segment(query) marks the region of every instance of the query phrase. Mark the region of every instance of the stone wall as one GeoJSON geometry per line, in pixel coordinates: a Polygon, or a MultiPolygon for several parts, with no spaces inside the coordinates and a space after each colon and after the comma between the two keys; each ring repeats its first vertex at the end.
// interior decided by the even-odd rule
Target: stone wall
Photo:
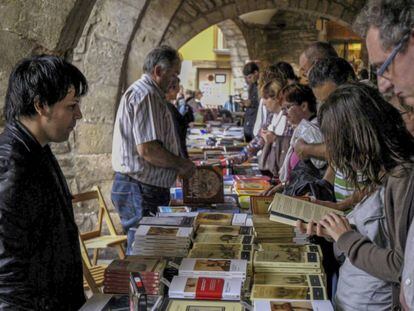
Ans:
{"type": "Polygon", "coordinates": [[[3,112],[4,98],[6,91],[8,78],[13,67],[20,59],[32,54],[49,53],[65,56],[70,59],[73,49],[77,44],[79,38],[96,0],[84,1],[73,0],[57,1],[37,1],[15,0],[5,0],[0,2],[0,40],[1,44],[0,51],[0,127],[4,124],[3,112]]]}
{"type": "Polygon", "coordinates": [[[247,42],[249,43],[249,50],[253,59],[258,59],[268,63],[273,63],[279,61],[285,61],[291,63],[298,63],[298,58],[308,44],[317,40],[318,36],[318,32],[315,27],[317,18],[314,14],[300,13],[283,10],[279,10],[274,16],[268,25],[264,26],[246,24],[239,20],[238,22],[247,42]]]}

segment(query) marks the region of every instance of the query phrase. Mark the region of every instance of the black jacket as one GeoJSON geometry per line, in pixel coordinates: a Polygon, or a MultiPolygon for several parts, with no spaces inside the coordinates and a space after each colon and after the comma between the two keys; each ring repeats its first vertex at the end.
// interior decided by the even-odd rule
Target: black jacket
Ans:
{"type": "Polygon", "coordinates": [[[7,125],[5,130],[0,136],[0,310],[78,310],[84,302],[82,268],[77,227],[75,223],[70,193],[64,177],[56,160],[48,146],[42,147],[23,125],[17,122],[7,125]]]}

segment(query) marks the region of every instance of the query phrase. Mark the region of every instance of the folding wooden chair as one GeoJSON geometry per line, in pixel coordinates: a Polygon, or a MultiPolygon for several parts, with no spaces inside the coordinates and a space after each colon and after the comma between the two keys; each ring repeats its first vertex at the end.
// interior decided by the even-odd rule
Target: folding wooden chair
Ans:
{"type": "Polygon", "coordinates": [[[98,293],[102,293],[101,288],[103,286],[104,278],[104,274],[106,267],[105,265],[97,265],[93,266],[90,261],[85,245],[80,236],[79,237],[81,251],[82,263],[83,267],[84,285],[83,283],[85,289],[90,289],[93,294],[98,293]]]}
{"type": "Polygon", "coordinates": [[[110,247],[116,248],[119,258],[121,259],[125,258],[125,251],[123,246],[127,239],[127,235],[118,235],[100,190],[98,186],[94,186],[91,191],[74,195],[72,200],[73,204],[94,200],[96,200],[99,207],[97,224],[95,229],[91,231],[80,233],[80,238],[84,244],[86,249],[93,249],[93,258],[92,262],[93,266],[97,265],[100,250],[110,247]],[[109,231],[109,235],[102,234],[103,221],[104,219],[109,231]]]}

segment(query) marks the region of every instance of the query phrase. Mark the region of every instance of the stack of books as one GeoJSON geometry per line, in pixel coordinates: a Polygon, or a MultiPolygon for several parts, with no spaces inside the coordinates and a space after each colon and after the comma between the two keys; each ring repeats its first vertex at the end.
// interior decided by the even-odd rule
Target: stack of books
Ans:
{"type": "Polygon", "coordinates": [[[162,293],[162,286],[160,280],[162,278],[163,272],[166,266],[166,261],[160,258],[148,258],[137,256],[129,256],[124,259],[117,259],[111,262],[111,263],[106,269],[104,275],[104,293],[121,294],[128,294],[129,290],[130,276],[130,272],[139,272],[142,278],[147,295],[157,295],[162,293]]]}
{"type": "Polygon", "coordinates": [[[321,262],[322,257],[321,248],[316,245],[275,244],[267,243],[262,243],[254,256],[254,281],[251,293],[251,300],[264,299],[283,299],[316,300],[327,300],[325,285],[325,276],[321,262]]]}
{"type": "Polygon", "coordinates": [[[303,252],[294,247],[294,244],[291,248],[289,247],[284,249],[268,251],[266,250],[255,252],[254,259],[254,269],[255,273],[289,273],[318,274],[323,274],[323,269],[320,256],[318,252],[303,252]]]}
{"type": "MultiPolygon", "coordinates": [[[[190,248],[193,235],[193,227],[156,226],[144,225],[140,225],[136,230],[135,235],[135,239],[132,250],[132,253],[136,255],[151,256],[182,257],[186,257],[190,248]]],[[[175,219],[175,217],[171,217],[171,219],[175,219]]]]}
{"type": "Polygon", "coordinates": [[[293,227],[285,224],[280,223],[276,223],[269,220],[269,216],[266,214],[254,214],[252,217],[254,230],[254,234],[257,242],[260,243],[266,242],[269,243],[291,243],[296,235],[293,227]]]}
{"type": "Polygon", "coordinates": [[[241,300],[241,292],[243,280],[236,278],[222,278],[200,277],[174,276],[170,286],[168,294],[170,298],[193,299],[225,300],[241,300]]]}

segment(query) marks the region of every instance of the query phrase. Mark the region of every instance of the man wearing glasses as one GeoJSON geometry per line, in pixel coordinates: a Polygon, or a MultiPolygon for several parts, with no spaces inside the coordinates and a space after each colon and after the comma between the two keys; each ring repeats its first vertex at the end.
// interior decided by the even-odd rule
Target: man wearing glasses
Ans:
{"type": "Polygon", "coordinates": [[[414,35],[413,31],[414,27],[414,3],[409,0],[370,0],[361,12],[356,21],[354,27],[356,31],[366,38],[366,42],[370,62],[376,71],[378,78],[378,86],[381,93],[393,93],[404,100],[409,105],[414,106],[414,35]]]}
{"type": "MultiPolygon", "coordinates": [[[[376,70],[378,78],[378,84],[379,90],[383,93],[391,93],[399,97],[404,104],[414,107],[414,4],[412,0],[369,0],[357,19],[354,26],[355,30],[365,37],[370,61],[376,70]]],[[[406,246],[404,258],[404,269],[402,273],[401,282],[402,291],[400,297],[401,302],[405,310],[411,310],[414,306],[414,225],[411,226],[406,242],[406,246]]],[[[413,189],[407,189],[407,191],[413,191],[413,189]]]]}

